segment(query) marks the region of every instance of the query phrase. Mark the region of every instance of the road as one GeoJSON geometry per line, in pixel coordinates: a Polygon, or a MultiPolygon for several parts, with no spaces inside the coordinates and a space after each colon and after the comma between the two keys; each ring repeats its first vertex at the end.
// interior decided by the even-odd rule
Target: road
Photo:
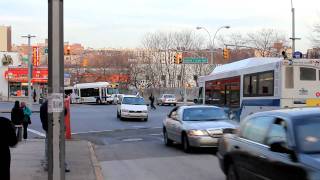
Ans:
{"type": "MultiPolygon", "coordinates": [[[[163,144],[162,129],[162,121],[173,107],[167,106],[159,107],[154,111],[150,111],[149,120],[145,122],[137,120],[121,121],[116,117],[116,105],[82,105],[76,104],[71,106],[71,126],[74,139],[83,139],[88,140],[94,143],[97,157],[101,165],[105,179],[112,180],[126,180],[124,179],[137,180],[145,179],[152,180],[192,180],[196,179],[207,180],[221,180],[226,178],[220,169],[214,153],[215,149],[198,149],[193,153],[187,154],[182,151],[179,145],[175,145],[172,147],[167,147],[163,144]]],[[[32,123],[29,128],[32,132],[28,133],[30,138],[44,138],[40,135],[45,132],[42,130],[38,112],[32,115],[32,123]]],[[[14,103],[0,103],[0,109],[10,109],[14,103]]],[[[38,110],[40,106],[34,106],[34,110],[38,110]]],[[[10,114],[1,114],[4,116],[10,117],[10,114]]]]}

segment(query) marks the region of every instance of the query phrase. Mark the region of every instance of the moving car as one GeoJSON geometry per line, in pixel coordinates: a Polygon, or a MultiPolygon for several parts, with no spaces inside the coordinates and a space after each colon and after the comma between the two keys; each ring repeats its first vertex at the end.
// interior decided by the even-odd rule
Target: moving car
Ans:
{"type": "Polygon", "coordinates": [[[118,104],[120,99],[120,97],[124,94],[113,94],[106,99],[106,100],[108,104],[118,104]]]}
{"type": "Polygon", "coordinates": [[[164,104],[172,105],[176,106],[177,102],[176,98],[174,94],[162,94],[157,100],[157,105],[166,105],[164,104]]]}
{"type": "Polygon", "coordinates": [[[122,120],[125,118],[139,118],[144,120],[145,121],[149,120],[148,119],[148,109],[146,104],[145,103],[144,98],[140,97],[141,96],[127,95],[122,95],[120,103],[118,103],[117,108],[117,117],[121,119],[122,120]]]}
{"type": "Polygon", "coordinates": [[[232,180],[243,179],[251,179],[294,180],[302,180],[306,179],[313,180],[320,180],[320,108],[300,108],[298,109],[287,109],[256,113],[246,118],[241,122],[238,134],[228,135],[223,136],[220,140],[217,156],[219,160],[221,168],[226,175],[228,179],[232,180]]]}
{"type": "Polygon", "coordinates": [[[173,142],[182,143],[184,152],[190,152],[192,147],[217,147],[219,138],[226,133],[233,133],[237,127],[237,122],[229,120],[226,114],[223,109],[215,106],[208,106],[198,105],[196,106],[185,106],[175,107],[169,114],[163,122],[163,131],[164,141],[167,146],[170,146],[173,142]]]}

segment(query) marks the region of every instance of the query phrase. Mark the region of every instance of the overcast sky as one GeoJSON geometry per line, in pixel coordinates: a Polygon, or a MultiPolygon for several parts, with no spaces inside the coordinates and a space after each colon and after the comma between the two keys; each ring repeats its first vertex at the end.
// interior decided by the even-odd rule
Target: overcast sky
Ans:
{"type": "MultiPolygon", "coordinates": [[[[219,36],[227,35],[230,33],[243,32],[241,33],[252,32],[264,28],[272,28],[277,29],[282,32],[289,38],[291,35],[291,5],[290,0],[181,0],[64,0],[65,25],[65,35],[64,40],[73,43],[82,43],[86,47],[101,48],[105,47],[122,48],[128,48],[141,47],[141,39],[145,33],[159,31],[177,31],[185,29],[194,30],[196,26],[204,26],[213,34],[221,25],[230,25],[231,29],[220,31],[219,36]]],[[[42,42],[47,36],[47,4],[48,0],[0,0],[0,24],[5,25],[11,25],[13,33],[13,43],[18,44],[27,41],[19,36],[30,33],[36,35],[35,42],[42,42]]],[[[297,49],[304,51],[312,45],[308,38],[312,30],[311,28],[316,22],[320,22],[320,0],[293,0],[296,11],[296,36],[303,39],[297,42],[297,49]]],[[[201,35],[207,37],[205,31],[196,31],[201,35]]]]}

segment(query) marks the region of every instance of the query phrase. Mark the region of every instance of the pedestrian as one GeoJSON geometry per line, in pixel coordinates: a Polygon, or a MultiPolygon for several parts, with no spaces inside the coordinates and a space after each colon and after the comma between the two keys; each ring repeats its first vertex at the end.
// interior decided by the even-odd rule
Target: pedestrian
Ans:
{"type": "Polygon", "coordinates": [[[31,116],[32,112],[29,107],[26,106],[25,102],[21,102],[21,107],[23,111],[24,116],[23,121],[23,136],[24,140],[26,140],[28,136],[27,129],[29,124],[31,124],[31,116]]]}
{"type": "Polygon", "coordinates": [[[153,94],[151,93],[150,97],[149,97],[151,109],[157,110],[156,109],[156,107],[154,105],[154,99],[155,101],[153,94]]]}
{"type": "Polygon", "coordinates": [[[33,98],[34,102],[36,102],[37,92],[36,94],[36,89],[34,89],[33,94],[33,98]]]}
{"type": "MultiPolygon", "coordinates": [[[[43,130],[46,132],[45,145],[45,168],[43,169],[47,170],[48,166],[48,100],[46,100],[40,107],[40,118],[42,125],[43,130]]],[[[70,172],[70,170],[67,163],[65,161],[65,172],[70,172]]],[[[67,110],[65,109],[64,115],[66,116],[67,114],[67,110]]]]}
{"type": "Polygon", "coordinates": [[[21,131],[23,123],[24,115],[23,111],[20,106],[20,102],[19,101],[15,101],[14,107],[12,108],[11,113],[11,120],[14,126],[14,128],[16,135],[17,136],[20,141],[21,139],[20,140],[21,135],[21,131]]]}
{"type": "Polygon", "coordinates": [[[10,180],[10,167],[11,161],[10,148],[8,147],[12,147],[16,145],[17,143],[17,138],[15,132],[13,123],[8,119],[4,117],[0,117],[0,164],[0,174],[1,180],[10,180]]]}

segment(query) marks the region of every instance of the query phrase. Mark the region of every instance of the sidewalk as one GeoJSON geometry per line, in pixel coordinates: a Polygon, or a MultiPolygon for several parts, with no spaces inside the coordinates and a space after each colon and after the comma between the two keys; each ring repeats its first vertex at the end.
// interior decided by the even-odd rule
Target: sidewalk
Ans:
{"type": "MultiPolygon", "coordinates": [[[[44,159],[44,148],[45,144],[44,139],[32,139],[25,142],[20,142],[16,148],[11,148],[11,180],[47,180],[47,172],[43,168],[42,163],[44,159]]],[[[70,140],[72,141],[66,141],[66,158],[71,172],[66,173],[66,180],[97,180],[94,167],[93,163],[92,156],[96,156],[89,150],[92,149],[89,145],[87,141],[70,140]]]]}

